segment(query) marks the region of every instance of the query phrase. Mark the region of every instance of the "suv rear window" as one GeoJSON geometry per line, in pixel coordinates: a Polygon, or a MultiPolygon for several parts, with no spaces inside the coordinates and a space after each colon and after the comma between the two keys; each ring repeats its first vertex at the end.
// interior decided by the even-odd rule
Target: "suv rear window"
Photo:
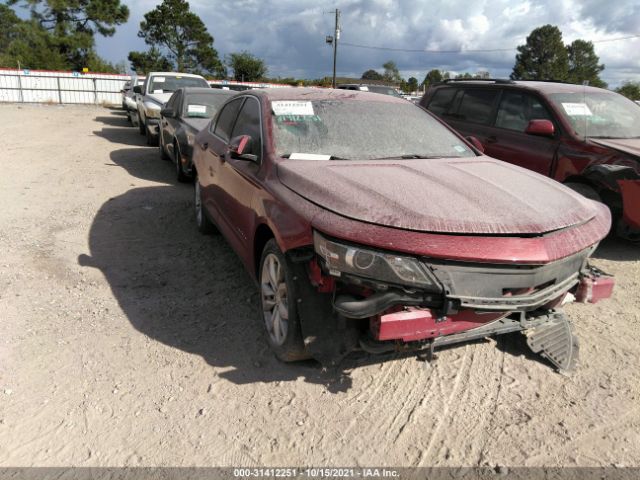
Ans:
{"type": "Polygon", "coordinates": [[[456,115],[457,118],[471,122],[484,124],[488,124],[491,118],[492,107],[499,90],[477,89],[466,89],[456,115]]]}
{"type": "Polygon", "coordinates": [[[441,115],[446,113],[458,89],[452,88],[440,88],[434,92],[434,94],[427,108],[432,112],[437,115],[441,115]]]}

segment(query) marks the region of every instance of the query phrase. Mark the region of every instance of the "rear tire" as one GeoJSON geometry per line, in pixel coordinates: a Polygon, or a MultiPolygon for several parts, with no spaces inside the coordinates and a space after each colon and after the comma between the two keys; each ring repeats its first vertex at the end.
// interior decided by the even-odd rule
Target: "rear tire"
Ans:
{"type": "Polygon", "coordinates": [[[271,238],[264,247],[262,254],[258,279],[260,283],[261,311],[261,316],[266,329],[268,343],[278,359],[285,362],[290,362],[304,360],[310,358],[304,344],[297,308],[298,295],[296,289],[296,281],[290,261],[281,251],[275,240],[271,238]]]}
{"type": "Polygon", "coordinates": [[[201,189],[198,178],[196,176],[194,183],[194,201],[196,224],[199,231],[203,234],[210,234],[214,233],[218,230],[207,216],[203,205],[201,189]]]}

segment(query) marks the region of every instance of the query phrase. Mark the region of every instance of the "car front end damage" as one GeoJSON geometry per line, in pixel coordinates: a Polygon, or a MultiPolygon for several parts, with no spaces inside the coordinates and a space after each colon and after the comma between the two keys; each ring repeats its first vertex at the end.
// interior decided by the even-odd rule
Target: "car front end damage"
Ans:
{"type": "Polygon", "coordinates": [[[588,265],[588,258],[595,249],[595,244],[563,258],[545,263],[495,263],[449,260],[409,255],[366,247],[335,239],[314,231],[314,255],[307,261],[306,270],[311,288],[319,299],[316,305],[300,305],[301,324],[306,344],[312,355],[325,363],[334,363],[353,349],[361,349],[370,353],[414,351],[432,357],[435,348],[512,332],[523,332],[531,349],[545,357],[561,371],[569,371],[575,366],[579,345],[569,320],[562,310],[562,304],[574,301],[595,303],[610,296],[614,285],[614,278],[588,265]]]}

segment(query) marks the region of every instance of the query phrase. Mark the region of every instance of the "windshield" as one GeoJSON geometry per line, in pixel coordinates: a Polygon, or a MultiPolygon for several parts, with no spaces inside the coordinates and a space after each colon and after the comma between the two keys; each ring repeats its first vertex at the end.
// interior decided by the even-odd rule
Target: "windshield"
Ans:
{"type": "Polygon", "coordinates": [[[187,95],[183,108],[183,114],[185,117],[196,118],[212,118],[219,108],[227,99],[236,93],[212,89],[212,93],[203,93],[187,95]]]}
{"type": "Polygon", "coordinates": [[[422,109],[411,103],[393,103],[386,101],[356,100],[348,101],[328,99],[316,101],[272,101],[275,149],[278,155],[292,158],[319,155],[323,158],[352,159],[411,158],[460,157],[474,157],[475,153],[458,138],[422,109]]]}
{"type": "Polygon", "coordinates": [[[389,95],[397,97],[401,97],[401,96],[394,88],[385,86],[373,86],[369,85],[367,87],[370,92],[389,95]]]}
{"type": "Polygon", "coordinates": [[[194,77],[172,76],[164,76],[155,76],[151,78],[149,92],[152,93],[170,93],[175,91],[180,88],[187,87],[201,87],[208,88],[209,86],[205,79],[194,77]]]}
{"type": "Polygon", "coordinates": [[[579,136],[599,138],[640,138],[640,108],[631,101],[621,95],[608,92],[572,92],[570,93],[557,93],[549,95],[551,100],[562,114],[571,124],[579,136]]]}

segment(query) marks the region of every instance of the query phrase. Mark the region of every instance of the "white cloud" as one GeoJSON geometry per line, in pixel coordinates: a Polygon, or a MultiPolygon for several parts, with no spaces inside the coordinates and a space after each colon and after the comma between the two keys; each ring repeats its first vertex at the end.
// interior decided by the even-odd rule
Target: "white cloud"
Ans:
{"type": "MultiPolygon", "coordinates": [[[[640,2],[636,0],[618,0],[611,2],[596,0],[480,0],[470,3],[466,0],[345,0],[323,3],[312,0],[239,0],[232,2],[216,2],[215,7],[207,0],[191,0],[192,10],[199,14],[215,39],[215,46],[221,55],[246,49],[265,60],[272,75],[293,76],[315,78],[330,74],[332,65],[331,48],[325,44],[325,36],[333,33],[333,16],[330,12],[337,4],[342,13],[342,42],[403,49],[489,49],[514,48],[509,52],[448,54],[413,53],[362,49],[339,44],[338,59],[338,73],[345,75],[358,75],[370,68],[380,69],[385,60],[394,60],[405,76],[415,76],[421,80],[430,68],[440,68],[457,72],[489,70],[493,76],[504,77],[510,74],[515,58],[515,47],[523,43],[532,29],[549,23],[559,27],[567,43],[577,38],[596,41],[640,33],[640,2]]],[[[607,43],[595,43],[595,49],[606,69],[603,73],[604,79],[614,86],[625,80],[640,80],[640,56],[636,55],[640,43],[639,39],[607,43]]],[[[135,36],[141,16],[159,2],[144,0],[130,5],[132,16],[128,25],[119,28],[116,38],[99,40],[100,52],[112,60],[124,60],[129,50],[145,47],[135,36]]]]}

